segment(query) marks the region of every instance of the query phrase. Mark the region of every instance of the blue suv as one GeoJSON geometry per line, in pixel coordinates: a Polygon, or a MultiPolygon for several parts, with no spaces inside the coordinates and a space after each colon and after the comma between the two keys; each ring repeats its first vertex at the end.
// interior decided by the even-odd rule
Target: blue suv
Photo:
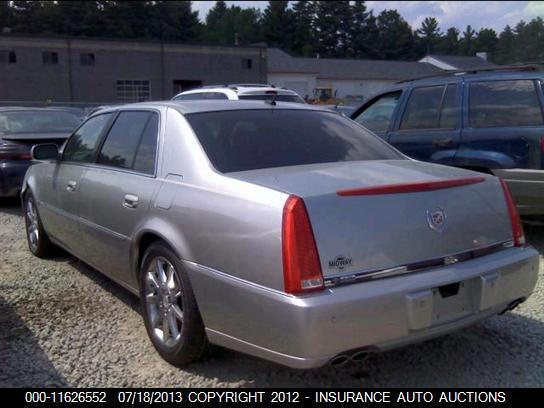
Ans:
{"type": "Polygon", "coordinates": [[[407,155],[415,159],[470,169],[500,176],[508,183],[520,213],[524,215],[544,215],[544,73],[532,66],[522,69],[501,69],[490,71],[461,72],[398,83],[368,100],[352,114],[351,118],[374,132],[407,155]]]}

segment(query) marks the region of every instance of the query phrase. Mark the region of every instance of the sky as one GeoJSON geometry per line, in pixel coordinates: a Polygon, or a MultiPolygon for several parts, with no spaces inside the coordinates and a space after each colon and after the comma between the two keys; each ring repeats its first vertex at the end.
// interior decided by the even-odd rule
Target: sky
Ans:
{"type": "MultiPolygon", "coordinates": [[[[538,16],[544,17],[544,1],[366,1],[367,7],[373,10],[375,15],[385,9],[397,9],[402,16],[412,25],[413,29],[418,29],[425,17],[430,16],[436,17],[443,32],[450,27],[456,27],[463,31],[469,23],[473,29],[491,28],[499,32],[508,24],[513,26],[522,19],[528,21],[538,16]]],[[[215,1],[193,1],[193,9],[198,10],[200,19],[204,20],[209,9],[213,7],[215,1]]],[[[267,7],[268,1],[227,1],[228,5],[235,4],[243,8],[252,7],[263,9],[267,7]]]]}

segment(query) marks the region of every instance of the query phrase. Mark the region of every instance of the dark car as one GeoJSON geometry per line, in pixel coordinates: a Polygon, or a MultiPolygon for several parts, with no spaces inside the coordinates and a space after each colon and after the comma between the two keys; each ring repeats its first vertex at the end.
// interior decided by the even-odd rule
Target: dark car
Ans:
{"type": "Polygon", "coordinates": [[[405,154],[415,159],[470,169],[493,174],[504,178],[511,190],[520,213],[524,215],[544,214],[544,97],[543,92],[544,72],[533,69],[504,69],[494,71],[457,73],[399,83],[368,100],[352,114],[351,118],[373,131],[405,154]]]}
{"type": "Polygon", "coordinates": [[[6,107],[0,109],[0,197],[17,196],[21,188],[22,182],[27,169],[31,164],[31,149],[34,144],[52,142],[60,146],[81,122],[81,115],[76,111],[60,108],[40,108],[6,107]]]}

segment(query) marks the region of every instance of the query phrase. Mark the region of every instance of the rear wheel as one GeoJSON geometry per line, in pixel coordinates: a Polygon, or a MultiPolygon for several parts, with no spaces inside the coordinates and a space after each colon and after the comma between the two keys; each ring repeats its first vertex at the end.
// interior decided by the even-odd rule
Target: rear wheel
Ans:
{"type": "Polygon", "coordinates": [[[52,245],[44,229],[40,218],[37,209],[34,198],[30,192],[25,194],[24,203],[24,209],[27,241],[30,251],[36,256],[42,258],[50,254],[52,245]]]}
{"type": "Polygon", "coordinates": [[[149,336],[154,346],[158,352],[165,360],[174,365],[181,366],[197,361],[206,355],[209,347],[203,324],[189,280],[181,262],[169,247],[157,241],[146,250],[140,269],[140,295],[145,325],[149,336]]]}

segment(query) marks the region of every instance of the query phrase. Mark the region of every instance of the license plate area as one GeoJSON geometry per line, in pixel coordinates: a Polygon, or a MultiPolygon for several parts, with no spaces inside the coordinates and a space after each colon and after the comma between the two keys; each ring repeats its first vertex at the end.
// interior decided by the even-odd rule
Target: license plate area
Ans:
{"type": "Polygon", "coordinates": [[[457,283],[446,285],[433,289],[433,309],[431,322],[431,326],[441,324],[460,319],[474,313],[474,298],[472,294],[473,281],[464,281],[457,283]]]}
{"type": "Polygon", "coordinates": [[[407,303],[409,326],[411,330],[418,330],[435,326],[461,319],[474,313],[479,306],[480,292],[479,278],[470,280],[457,282],[418,292],[407,295],[407,303]]]}

